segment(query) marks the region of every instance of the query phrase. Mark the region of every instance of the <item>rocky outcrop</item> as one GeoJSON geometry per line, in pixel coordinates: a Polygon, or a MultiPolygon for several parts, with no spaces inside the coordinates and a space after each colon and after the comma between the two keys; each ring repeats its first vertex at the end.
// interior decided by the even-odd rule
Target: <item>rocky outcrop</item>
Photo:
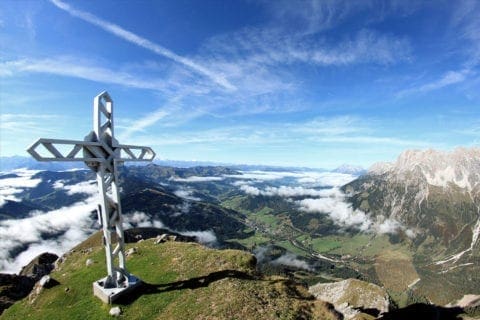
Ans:
{"type": "Polygon", "coordinates": [[[388,295],[386,290],[374,284],[355,279],[348,279],[342,281],[331,283],[321,283],[314,285],[309,288],[309,292],[314,295],[317,299],[325,301],[334,305],[336,310],[342,313],[346,319],[351,319],[358,318],[362,313],[371,315],[376,317],[383,313],[388,312],[390,304],[388,295]]]}
{"type": "Polygon", "coordinates": [[[23,267],[19,274],[20,275],[30,277],[36,281],[40,280],[43,276],[48,275],[54,268],[54,264],[58,257],[56,254],[45,252],[33,259],[30,263],[23,267]]]}
{"type": "Polygon", "coordinates": [[[448,304],[446,307],[451,308],[459,308],[463,309],[466,314],[473,317],[476,319],[480,318],[480,295],[471,294],[467,294],[457,301],[453,303],[448,304]]]}
{"type": "Polygon", "coordinates": [[[42,280],[38,285],[41,287],[47,286],[47,283],[50,279],[49,277],[47,281],[45,277],[54,269],[54,264],[58,257],[56,254],[50,253],[42,253],[31,261],[30,263],[23,267],[19,275],[13,274],[0,274],[0,314],[18,300],[22,299],[30,294],[34,288],[37,281],[42,280]]]}
{"type": "Polygon", "coordinates": [[[17,300],[19,300],[27,296],[31,291],[34,286],[35,282],[33,278],[21,275],[11,274],[0,274],[0,314],[2,314],[4,310],[12,305],[17,300]]]}
{"type": "Polygon", "coordinates": [[[143,239],[144,240],[152,238],[156,238],[164,236],[166,241],[189,242],[199,242],[196,236],[186,236],[170,230],[161,228],[145,227],[138,227],[125,230],[125,243],[132,243],[137,242],[143,239]]]}

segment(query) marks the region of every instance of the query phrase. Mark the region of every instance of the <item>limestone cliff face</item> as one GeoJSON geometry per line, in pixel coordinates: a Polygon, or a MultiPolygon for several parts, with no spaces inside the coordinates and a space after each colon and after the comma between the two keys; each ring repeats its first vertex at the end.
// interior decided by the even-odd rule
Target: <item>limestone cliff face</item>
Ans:
{"type": "Polygon", "coordinates": [[[394,163],[374,165],[367,174],[342,187],[355,210],[362,210],[366,216],[374,218],[382,223],[381,233],[388,233],[392,242],[408,244],[412,257],[412,262],[419,279],[412,287],[416,295],[426,297],[431,301],[443,305],[468,293],[476,293],[480,279],[480,264],[478,263],[480,255],[480,148],[459,148],[451,152],[444,152],[432,150],[411,150],[403,152],[394,163]]]}
{"type": "Polygon", "coordinates": [[[320,283],[310,287],[309,292],[313,294],[316,298],[333,304],[336,310],[342,313],[346,319],[351,319],[357,316],[362,312],[366,312],[372,315],[377,316],[382,313],[388,312],[390,304],[387,292],[382,288],[374,284],[355,279],[347,279],[342,281],[330,283],[320,283]]]}
{"type": "Polygon", "coordinates": [[[444,152],[432,150],[409,150],[402,153],[394,163],[383,163],[372,166],[367,174],[345,186],[344,189],[355,207],[378,219],[389,219],[398,223],[397,232],[400,236],[409,237],[418,246],[428,242],[436,244],[431,249],[438,254],[453,255],[463,251],[470,252],[478,250],[480,230],[480,148],[458,148],[451,152],[444,152]]]}
{"type": "Polygon", "coordinates": [[[434,186],[447,188],[450,186],[456,186],[468,192],[480,192],[480,148],[458,148],[450,152],[444,152],[430,149],[428,150],[407,150],[402,153],[394,163],[379,163],[372,166],[368,173],[372,175],[386,175],[397,180],[403,180],[406,182],[421,181],[429,185],[434,186]]]}

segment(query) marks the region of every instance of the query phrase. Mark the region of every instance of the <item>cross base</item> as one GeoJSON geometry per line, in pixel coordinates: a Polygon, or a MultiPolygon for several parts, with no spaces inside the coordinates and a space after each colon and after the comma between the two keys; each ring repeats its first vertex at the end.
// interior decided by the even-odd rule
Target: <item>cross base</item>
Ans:
{"type": "Polygon", "coordinates": [[[130,274],[126,280],[122,283],[121,283],[120,287],[108,288],[104,287],[108,277],[105,277],[97,281],[93,282],[93,291],[94,295],[100,299],[105,303],[111,304],[120,297],[125,294],[132,291],[136,288],[141,285],[142,281],[135,276],[130,274]]]}

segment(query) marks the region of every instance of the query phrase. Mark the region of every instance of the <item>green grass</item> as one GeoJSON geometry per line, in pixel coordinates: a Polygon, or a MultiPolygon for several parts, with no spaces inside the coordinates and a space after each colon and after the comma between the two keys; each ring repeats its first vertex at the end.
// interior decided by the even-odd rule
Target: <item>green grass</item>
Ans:
{"type": "Polygon", "coordinates": [[[226,208],[238,211],[244,213],[251,213],[247,210],[242,209],[242,203],[244,200],[245,196],[235,196],[222,201],[221,205],[226,208]]]}
{"type": "Polygon", "coordinates": [[[341,242],[340,242],[338,237],[328,236],[330,237],[317,238],[313,238],[311,241],[313,249],[318,252],[322,253],[326,253],[341,246],[341,242]]]}
{"type": "Polygon", "coordinates": [[[228,241],[235,242],[239,243],[248,248],[251,248],[256,245],[264,245],[268,243],[272,240],[268,237],[263,236],[263,235],[258,232],[256,232],[253,236],[243,239],[232,239],[228,241]]]}
{"type": "Polygon", "coordinates": [[[256,214],[254,219],[270,227],[273,227],[277,225],[279,220],[276,216],[269,214],[265,213],[261,213],[261,211],[256,214]]]}
{"type": "Polygon", "coordinates": [[[308,256],[308,253],[303,250],[300,249],[291,244],[292,243],[288,240],[283,240],[285,241],[280,241],[276,243],[280,246],[281,246],[291,252],[296,254],[300,256],[308,256]]]}
{"type": "Polygon", "coordinates": [[[271,214],[274,210],[268,207],[264,207],[259,211],[255,213],[258,215],[267,215],[271,214]]]}
{"type": "MultiPolygon", "coordinates": [[[[167,242],[156,246],[152,240],[147,240],[126,247],[138,246],[138,252],[126,260],[129,271],[138,276],[148,285],[138,289],[129,299],[118,305],[122,308],[121,319],[295,319],[304,314],[315,319],[315,314],[322,314],[327,319],[333,319],[327,308],[317,305],[305,289],[287,279],[279,277],[264,277],[256,274],[254,257],[250,253],[234,250],[219,250],[209,249],[194,243],[167,242]]],[[[90,239],[68,256],[66,260],[50,276],[60,283],[52,288],[43,289],[34,300],[28,297],[18,302],[4,312],[0,319],[111,319],[108,313],[111,306],[103,303],[92,294],[92,283],[106,275],[103,248],[90,239]],[[86,259],[92,259],[96,262],[90,267],[84,266],[86,259]],[[84,249],[94,247],[90,251],[84,249]]]]}

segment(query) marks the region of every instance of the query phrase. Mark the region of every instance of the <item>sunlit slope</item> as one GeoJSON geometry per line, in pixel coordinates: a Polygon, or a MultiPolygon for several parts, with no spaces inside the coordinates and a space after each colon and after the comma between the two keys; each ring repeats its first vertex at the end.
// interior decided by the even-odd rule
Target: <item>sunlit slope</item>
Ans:
{"type": "MultiPolygon", "coordinates": [[[[219,250],[209,249],[195,243],[168,242],[156,245],[153,238],[139,243],[129,244],[126,248],[136,247],[138,252],[128,257],[127,264],[129,269],[146,283],[132,295],[118,303],[122,311],[121,318],[128,319],[292,319],[315,317],[325,319],[334,319],[335,315],[329,311],[324,303],[313,300],[305,288],[280,277],[262,277],[255,272],[255,258],[251,254],[235,250],[219,250]]],[[[108,313],[111,306],[104,304],[92,294],[92,282],[105,275],[104,253],[98,232],[69,253],[64,261],[50,276],[59,283],[52,288],[44,289],[38,294],[33,294],[5,311],[1,319],[111,319],[108,313]],[[92,259],[95,263],[87,268],[85,263],[87,259],[92,259]]]]}

